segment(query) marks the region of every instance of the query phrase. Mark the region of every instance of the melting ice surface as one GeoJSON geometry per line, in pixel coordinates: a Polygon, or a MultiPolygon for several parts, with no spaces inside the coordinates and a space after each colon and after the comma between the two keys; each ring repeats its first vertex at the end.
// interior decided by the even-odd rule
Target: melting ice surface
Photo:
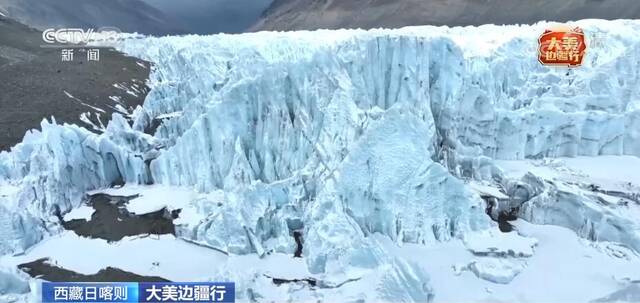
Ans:
{"type": "MultiPolygon", "coordinates": [[[[232,279],[238,283],[238,298],[247,301],[292,300],[442,302],[487,300],[565,302],[606,301],[636,291],[640,268],[640,21],[583,20],[576,23],[585,29],[590,44],[584,66],[574,69],[544,67],[537,62],[537,38],[549,24],[453,28],[425,26],[391,30],[352,30],[128,39],[114,46],[126,53],[154,63],[147,100],[128,117],[115,115],[101,135],[77,126],[44,121],[41,130],[30,133],[11,152],[0,154],[0,250],[0,288],[26,277],[14,271],[15,264],[47,256],[69,269],[93,274],[96,269],[70,257],[62,245],[105,246],[104,241],[82,239],[61,229],[52,213],[67,213],[80,206],[87,192],[142,195],[128,206],[136,213],[164,208],[182,209],[177,236],[226,253],[224,261],[212,263],[209,277],[172,268],[148,274],[197,279],[232,279]],[[518,217],[512,233],[501,234],[495,221],[508,212],[518,217]],[[318,278],[315,288],[300,282],[275,286],[267,276],[289,279],[318,278]],[[293,233],[303,234],[302,260],[291,258],[298,247],[293,233]]],[[[143,266],[114,258],[112,265],[147,275],[143,266]]],[[[189,259],[190,249],[176,252],[175,262],[189,259]]],[[[142,242],[129,250],[152,255],[142,242]]],[[[163,237],[157,245],[170,247],[177,239],[163,237]]],[[[111,247],[104,255],[117,256],[121,252],[111,247]]]]}

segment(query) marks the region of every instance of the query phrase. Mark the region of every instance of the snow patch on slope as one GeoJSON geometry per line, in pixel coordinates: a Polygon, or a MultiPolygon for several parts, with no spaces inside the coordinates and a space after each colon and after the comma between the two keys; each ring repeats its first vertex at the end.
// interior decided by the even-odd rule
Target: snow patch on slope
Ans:
{"type": "Polygon", "coordinates": [[[495,230],[484,231],[466,234],[463,239],[465,246],[472,252],[477,255],[481,255],[521,257],[531,257],[534,253],[534,248],[537,244],[537,240],[533,238],[522,237],[516,233],[503,233],[499,232],[495,230]]]}
{"type": "Polygon", "coordinates": [[[68,213],[64,215],[63,219],[66,221],[75,220],[83,220],[90,221],[92,216],[95,211],[92,207],[84,205],[81,206],[77,208],[75,208],[68,213]]]}
{"type": "Polygon", "coordinates": [[[524,265],[514,261],[494,259],[476,259],[468,265],[469,270],[475,274],[479,278],[492,282],[502,284],[508,284],[524,269],[524,265]]]}

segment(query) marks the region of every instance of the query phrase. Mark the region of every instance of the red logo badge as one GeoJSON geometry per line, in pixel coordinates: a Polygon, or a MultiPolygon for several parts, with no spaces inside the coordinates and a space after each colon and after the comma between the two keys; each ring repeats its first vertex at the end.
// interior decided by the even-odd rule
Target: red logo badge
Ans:
{"type": "Polygon", "coordinates": [[[568,28],[563,28],[547,29],[539,38],[539,62],[544,65],[559,65],[571,67],[577,67],[582,64],[587,47],[585,41],[584,33],[581,28],[576,27],[572,29],[568,28]]]}

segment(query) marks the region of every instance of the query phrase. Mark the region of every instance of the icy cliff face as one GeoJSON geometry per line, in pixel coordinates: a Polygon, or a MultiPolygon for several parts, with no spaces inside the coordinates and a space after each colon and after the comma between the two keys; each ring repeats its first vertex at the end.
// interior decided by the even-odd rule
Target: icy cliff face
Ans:
{"type": "MultiPolygon", "coordinates": [[[[367,268],[391,266],[388,285],[410,286],[421,281],[421,273],[401,261],[390,259],[369,235],[379,232],[398,243],[432,243],[458,238],[469,232],[486,229],[494,224],[485,213],[485,201],[464,182],[488,182],[504,190],[495,197],[498,211],[515,210],[530,221],[563,225],[576,230],[587,238],[618,241],[639,249],[638,226],[612,204],[597,212],[589,199],[557,193],[561,185],[534,176],[510,177],[493,161],[582,156],[615,155],[640,156],[640,56],[639,21],[578,21],[592,40],[584,67],[570,70],[540,66],[536,58],[537,38],[549,24],[526,26],[486,26],[475,28],[414,27],[397,30],[330,31],[130,39],[115,46],[123,51],[155,63],[148,98],[131,116],[132,124],[116,114],[103,134],[97,135],[77,127],[44,122],[41,131],[30,135],[10,153],[0,153],[0,183],[16,190],[0,196],[1,206],[10,209],[0,222],[5,228],[0,235],[0,252],[18,252],[52,231],[49,215],[76,207],[85,191],[121,183],[191,186],[201,192],[224,191],[222,199],[198,201],[207,219],[180,226],[181,235],[235,254],[282,252],[292,253],[297,249],[293,234],[300,231],[304,239],[303,253],[311,273],[341,273],[348,266],[367,268]],[[565,218],[574,210],[580,210],[574,221],[565,218]]],[[[420,293],[404,293],[409,300],[423,301],[429,297],[427,284],[420,293]]]]}
{"type": "MultiPolygon", "coordinates": [[[[371,233],[380,232],[400,242],[430,243],[455,237],[466,231],[490,226],[482,202],[440,164],[433,162],[434,151],[438,149],[433,111],[454,100],[454,92],[462,86],[463,54],[451,40],[436,36],[431,38],[386,34],[346,32],[340,39],[325,37],[328,46],[309,35],[268,37],[268,44],[254,46],[251,40],[193,38],[203,44],[186,52],[178,49],[165,56],[166,49],[181,47],[180,39],[160,39],[149,44],[157,48],[149,49],[147,44],[126,43],[125,51],[144,56],[161,56],[150,60],[165,60],[164,66],[158,65],[154,75],[161,77],[180,67],[185,78],[159,78],[149,100],[148,117],[180,111],[181,115],[161,125],[155,134],[166,141],[168,147],[151,164],[151,176],[154,181],[165,184],[195,186],[200,190],[224,189],[244,196],[229,199],[236,204],[214,220],[219,223],[226,215],[236,219],[235,209],[251,209],[252,213],[244,215],[230,234],[229,224],[210,224],[206,234],[229,235],[225,242],[217,238],[214,243],[230,243],[230,239],[249,239],[244,244],[231,248],[236,252],[292,250],[290,233],[297,229],[304,229],[305,243],[304,250],[313,271],[325,272],[327,260],[339,260],[353,244],[371,233]],[[201,66],[223,66],[221,73],[210,78],[207,88],[199,85],[208,74],[200,75],[201,66]],[[267,194],[253,194],[257,185],[267,194]],[[145,55],[137,53],[136,47],[146,48],[145,55]],[[174,97],[188,102],[174,102],[174,97]]],[[[143,118],[135,127],[143,130],[146,126],[143,118]]]]}
{"type": "MultiPolygon", "coordinates": [[[[324,219],[334,226],[358,226],[352,235],[381,232],[397,240],[422,243],[451,237],[462,231],[487,226],[482,217],[482,206],[454,177],[496,181],[511,195],[510,207],[520,207],[521,202],[532,200],[520,211],[530,220],[567,226],[583,234],[593,215],[579,216],[580,224],[562,218],[578,208],[583,215],[586,199],[560,212],[552,201],[556,198],[540,194],[554,189],[538,188],[521,197],[517,185],[528,182],[506,178],[490,159],[510,160],[603,155],[640,155],[640,90],[638,83],[640,64],[640,43],[633,35],[640,29],[635,21],[581,21],[591,43],[584,67],[571,70],[541,66],[537,61],[537,37],[548,25],[464,28],[417,27],[397,30],[260,33],[237,36],[148,38],[119,45],[124,51],[158,63],[153,74],[153,90],[134,128],[142,131],[157,115],[172,114],[177,117],[165,120],[154,134],[168,146],[151,165],[151,178],[158,183],[195,186],[200,190],[222,189],[247,193],[244,185],[260,183],[288,196],[260,210],[287,222],[304,222],[307,240],[313,242],[324,219]],[[326,219],[330,212],[338,212],[338,218],[326,219]]],[[[600,240],[621,240],[639,248],[635,232],[615,227],[611,220],[599,219],[600,240]],[[623,237],[611,230],[622,230],[623,237]]],[[[266,232],[249,220],[243,222],[264,240],[284,230],[266,232]]],[[[316,240],[323,254],[328,253],[326,234],[316,240]]],[[[286,226],[282,222],[266,226],[286,226]]],[[[304,250],[313,255],[312,246],[304,250]]],[[[287,238],[281,236],[280,247],[287,238]]]]}
{"type": "Polygon", "coordinates": [[[77,206],[87,190],[103,187],[125,182],[139,183],[144,181],[142,160],[132,156],[137,145],[126,136],[126,122],[119,124],[123,117],[116,117],[111,121],[110,130],[114,133],[97,136],[83,128],[72,125],[59,125],[43,121],[41,125],[42,130],[27,133],[22,143],[18,144],[10,153],[0,153],[0,184],[4,190],[0,197],[1,218],[0,223],[3,227],[0,237],[0,252],[18,252],[36,243],[46,234],[48,229],[57,227],[51,224],[55,219],[50,217],[77,206]],[[111,139],[112,134],[118,137],[111,139]]]}

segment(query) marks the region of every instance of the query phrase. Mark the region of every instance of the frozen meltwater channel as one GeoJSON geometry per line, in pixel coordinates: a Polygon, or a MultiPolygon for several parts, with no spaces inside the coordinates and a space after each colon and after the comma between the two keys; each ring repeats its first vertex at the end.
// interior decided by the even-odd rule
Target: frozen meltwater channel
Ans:
{"type": "MultiPolygon", "coordinates": [[[[15,276],[11,254],[25,252],[24,258],[42,257],[44,252],[66,268],[88,270],[56,248],[57,242],[110,245],[63,234],[54,214],[61,213],[71,217],[87,217],[92,212],[81,205],[86,192],[128,196],[141,194],[127,205],[131,213],[181,209],[175,236],[224,252],[226,257],[207,277],[173,268],[163,276],[200,279],[232,279],[238,283],[238,297],[243,300],[408,301],[534,301],[557,302],[607,300],[634,292],[640,277],[640,120],[640,21],[579,20],[591,42],[584,66],[574,69],[543,67],[536,61],[537,38],[549,24],[541,23],[532,26],[414,27],[395,30],[354,30],[173,37],[129,39],[114,46],[128,54],[154,62],[147,101],[125,118],[116,114],[99,136],[77,126],[43,122],[41,131],[31,133],[9,153],[0,153],[0,255],[8,276],[15,276]],[[268,276],[291,281],[277,286],[268,276]],[[303,282],[309,277],[317,281],[314,287],[303,282]],[[550,287],[548,281],[558,281],[558,287],[550,287]],[[544,276],[556,269],[557,277],[544,276]],[[291,258],[301,252],[302,260],[291,258]]],[[[115,261],[124,270],[137,271],[141,265],[115,261]]],[[[165,246],[179,240],[163,237],[165,246]]]]}

